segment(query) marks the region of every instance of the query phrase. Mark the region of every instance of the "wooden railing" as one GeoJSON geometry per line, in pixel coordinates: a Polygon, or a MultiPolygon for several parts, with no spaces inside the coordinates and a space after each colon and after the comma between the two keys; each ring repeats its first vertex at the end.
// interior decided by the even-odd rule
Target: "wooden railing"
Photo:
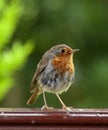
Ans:
{"type": "Polygon", "coordinates": [[[5,130],[12,130],[17,129],[22,130],[26,129],[27,130],[31,130],[37,129],[44,130],[53,129],[53,130],[57,129],[57,130],[61,129],[66,130],[64,129],[73,130],[108,130],[108,109],[72,109],[72,111],[71,112],[67,112],[60,109],[56,109],[52,111],[42,111],[39,109],[18,108],[17,108],[1,108],[0,111],[0,130],[2,129],[5,130]]]}

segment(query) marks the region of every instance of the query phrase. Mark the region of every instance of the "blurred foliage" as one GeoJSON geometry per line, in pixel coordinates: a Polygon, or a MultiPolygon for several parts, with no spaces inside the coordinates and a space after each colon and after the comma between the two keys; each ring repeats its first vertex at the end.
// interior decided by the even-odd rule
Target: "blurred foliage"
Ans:
{"type": "Polygon", "coordinates": [[[19,3],[18,0],[15,1],[13,0],[9,3],[8,3],[5,1],[1,0],[0,3],[0,49],[1,49],[6,46],[3,45],[10,43],[9,42],[11,39],[16,28],[19,21],[19,19],[22,13],[22,8],[19,3]]]}
{"type": "Polygon", "coordinates": [[[8,6],[4,3],[6,2],[1,1],[0,6],[1,11],[3,11],[1,16],[0,25],[0,101],[3,100],[4,97],[10,89],[11,87],[12,89],[13,81],[14,81],[13,76],[15,73],[17,71],[22,67],[27,59],[28,55],[30,54],[33,49],[33,46],[31,41],[27,41],[23,46],[20,41],[15,41],[12,43],[12,47],[8,48],[10,47],[5,46],[10,43],[9,42],[12,37],[15,30],[18,22],[21,15],[21,8],[18,3],[13,3],[16,1],[12,1],[8,6]],[[5,8],[5,11],[2,10],[5,8]]]}
{"type": "MultiPolygon", "coordinates": [[[[8,43],[12,43],[18,39],[23,42],[28,41],[26,40],[31,39],[36,42],[36,47],[30,57],[27,61],[25,66],[15,77],[16,81],[15,86],[7,95],[5,99],[2,103],[2,106],[14,107],[18,106],[23,107],[27,107],[26,102],[30,95],[29,88],[30,83],[34,72],[35,72],[36,66],[43,53],[51,47],[57,44],[64,43],[74,48],[79,48],[80,52],[74,55],[74,61],[76,68],[76,80],[72,86],[67,92],[62,94],[61,96],[63,100],[66,104],[74,107],[103,108],[108,107],[107,101],[108,97],[108,82],[107,78],[108,70],[108,59],[107,61],[108,53],[108,35],[107,37],[108,31],[108,14],[107,16],[108,9],[107,5],[108,1],[104,0],[92,1],[68,0],[53,0],[55,1],[47,0],[25,0],[21,1],[17,0],[18,4],[13,4],[15,6],[17,5],[14,10],[11,6],[12,0],[6,1],[8,0],[1,0],[0,7],[0,11],[2,15],[0,17],[0,21],[3,24],[1,28],[8,26],[8,29],[5,31],[9,31],[8,37],[4,39],[3,32],[0,28],[0,41],[3,39],[8,41],[8,43]],[[7,12],[10,13],[12,17],[10,19],[12,28],[14,28],[14,31],[11,31],[10,26],[7,25],[8,19],[2,22],[2,18],[7,17],[3,14],[7,12]],[[12,15],[16,10],[20,10],[15,12],[15,20],[12,15]],[[7,11],[8,8],[12,8],[10,9],[14,11],[7,11]],[[5,1],[6,7],[2,6],[5,1]],[[13,91],[14,93],[16,96],[13,95],[13,91]]],[[[57,98],[52,94],[47,94],[48,104],[56,107],[60,107],[57,98]]],[[[42,94],[38,100],[36,105],[30,107],[41,107],[43,104],[42,94]]]]}

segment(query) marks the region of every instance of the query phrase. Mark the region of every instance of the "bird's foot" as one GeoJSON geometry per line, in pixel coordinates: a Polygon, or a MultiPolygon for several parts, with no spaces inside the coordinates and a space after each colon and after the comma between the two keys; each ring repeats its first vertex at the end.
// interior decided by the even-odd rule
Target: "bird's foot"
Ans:
{"type": "Polygon", "coordinates": [[[62,106],[62,109],[68,112],[71,112],[73,108],[71,107],[62,106]]]}
{"type": "Polygon", "coordinates": [[[54,110],[54,108],[53,107],[49,107],[46,105],[44,105],[41,109],[41,110],[50,111],[54,110]]]}

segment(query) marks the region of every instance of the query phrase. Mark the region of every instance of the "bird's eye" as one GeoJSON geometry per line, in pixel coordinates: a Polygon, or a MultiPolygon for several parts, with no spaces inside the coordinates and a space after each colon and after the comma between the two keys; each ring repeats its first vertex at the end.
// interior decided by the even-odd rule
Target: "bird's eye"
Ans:
{"type": "Polygon", "coordinates": [[[65,49],[63,49],[62,48],[61,53],[65,53],[65,49]]]}

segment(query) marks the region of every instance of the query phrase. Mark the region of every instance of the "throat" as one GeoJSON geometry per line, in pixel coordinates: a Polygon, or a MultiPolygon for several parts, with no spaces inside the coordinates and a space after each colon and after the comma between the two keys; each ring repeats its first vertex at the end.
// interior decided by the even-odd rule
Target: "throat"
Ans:
{"type": "Polygon", "coordinates": [[[71,72],[70,73],[70,74],[74,73],[74,65],[72,59],[73,58],[68,57],[70,58],[66,57],[65,58],[63,57],[58,58],[60,57],[55,57],[57,58],[53,59],[52,64],[57,72],[61,74],[63,74],[67,71],[71,72]]]}

